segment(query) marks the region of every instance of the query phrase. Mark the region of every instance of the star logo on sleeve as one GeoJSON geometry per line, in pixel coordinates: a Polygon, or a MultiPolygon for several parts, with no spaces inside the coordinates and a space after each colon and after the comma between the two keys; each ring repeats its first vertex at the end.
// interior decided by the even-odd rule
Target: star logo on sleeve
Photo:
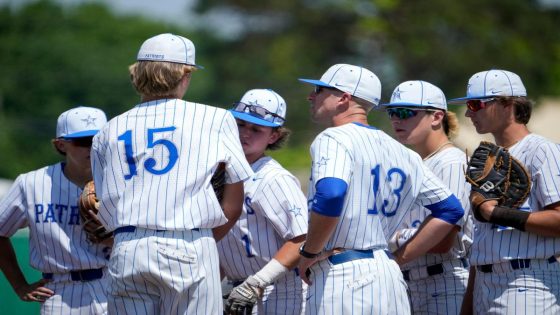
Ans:
{"type": "Polygon", "coordinates": [[[91,125],[95,127],[96,125],[95,120],[98,118],[92,117],[89,115],[85,118],[80,120],[82,120],[84,123],[85,121],[86,127],[91,125]]]}
{"type": "Polygon", "coordinates": [[[316,161],[316,165],[319,167],[328,165],[327,164],[327,162],[331,159],[326,157],[321,157],[321,158],[317,163],[316,161]]]}
{"type": "Polygon", "coordinates": [[[288,210],[289,212],[293,213],[295,217],[303,215],[301,213],[301,208],[297,207],[294,206],[294,207],[288,210]]]}

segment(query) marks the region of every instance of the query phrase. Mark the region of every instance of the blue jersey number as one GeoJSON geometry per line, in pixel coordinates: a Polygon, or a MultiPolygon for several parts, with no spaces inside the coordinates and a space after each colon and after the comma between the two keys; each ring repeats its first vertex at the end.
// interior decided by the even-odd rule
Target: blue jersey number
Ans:
{"type": "MultiPolygon", "coordinates": [[[[169,159],[166,165],[160,169],[155,168],[157,161],[152,157],[147,159],[144,163],[144,168],[149,172],[155,175],[162,175],[170,171],[176,163],[178,159],[178,150],[174,143],[169,140],[164,139],[154,140],[155,133],[172,132],[176,129],[173,125],[172,127],[156,128],[147,130],[147,148],[152,149],[158,145],[161,145],[165,147],[169,153],[169,159]]],[[[129,173],[124,176],[125,180],[128,180],[137,174],[137,167],[134,158],[134,153],[132,145],[132,130],[128,130],[118,137],[118,140],[124,142],[126,159],[129,169],[129,173]]]]}
{"type": "MultiPolygon", "coordinates": [[[[401,193],[403,189],[406,182],[407,176],[400,168],[390,168],[384,180],[390,184],[393,183],[393,178],[396,177],[398,183],[396,187],[391,187],[391,196],[395,196],[393,197],[396,198],[395,206],[391,209],[386,209],[389,204],[389,199],[383,199],[383,202],[381,206],[381,213],[388,217],[395,215],[401,201],[401,193]]],[[[380,167],[379,163],[376,167],[371,170],[371,174],[373,178],[373,188],[374,200],[372,209],[368,209],[368,214],[379,214],[377,203],[380,181],[381,174],[380,173],[380,167]]]]}
{"type": "Polygon", "coordinates": [[[247,257],[254,257],[254,256],[251,251],[250,240],[248,235],[245,235],[241,238],[245,245],[245,249],[246,251],[247,257]]]}

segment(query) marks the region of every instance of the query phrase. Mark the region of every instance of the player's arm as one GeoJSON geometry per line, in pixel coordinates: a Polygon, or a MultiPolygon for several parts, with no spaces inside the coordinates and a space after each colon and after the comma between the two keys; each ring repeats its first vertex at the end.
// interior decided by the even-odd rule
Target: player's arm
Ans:
{"type": "Polygon", "coordinates": [[[302,249],[299,267],[300,275],[306,283],[311,284],[308,278],[307,273],[308,268],[318,260],[318,256],[322,251],[337,226],[342,210],[348,186],[346,182],[341,179],[332,177],[327,177],[319,180],[316,185],[316,191],[311,209],[310,221],[308,230],[307,239],[302,249]]]}
{"type": "Polygon", "coordinates": [[[10,240],[6,237],[0,237],[0,268],[19,298],[25,301],[34,301],[41,302],[50,297],[55,293],[43,285],[49,281],[43,279],[31,284],[28,283],[17,261],[14,249],[10,240]]]}
{"type": "Polygon", "coordinates": [[[240,216],[242,212],[244,192],[243,181],[238,182],[230,184],[224,184],[224,193],[222,203],[221,205],[228,222],[223,225],[213,228],[213,235],[216,240],[217,241],[221,240],[233,226],[236,222],[240,216]]]}
{"type": "Polygon", "coordinates": [[[466,289],[463,300],[460,314],[463,315],[469,315],[473,314],[473,293],[475,282],[476,269],[473,265],[470,268],[467,288],[466,289]]]}
{"type": "Polygon", "coordinates": [[[528,212],[516,209],[510,209],[503,207],[498,207],[497,202],[492,199],[481,204],[478,209],[483,218],[490,222],[506,226],[510,226],[523,231],[549,237],[560,237],[560,201],[547,206],[542,210],[534,212],[528,212]]]}
{"type": "Polygon", "coordinates": [[[417,233],[407,242],[395,252],[396,261],[401,265],[411,261],[420,256],[425,254],[434,247],[434,244],[440,244],[456,227],[456,223],[464,216],[464,211],[458,199],[452,193],[449,197],[437,203],[425,206],[433,213],[427,217],[421,225],[417,233]]]}

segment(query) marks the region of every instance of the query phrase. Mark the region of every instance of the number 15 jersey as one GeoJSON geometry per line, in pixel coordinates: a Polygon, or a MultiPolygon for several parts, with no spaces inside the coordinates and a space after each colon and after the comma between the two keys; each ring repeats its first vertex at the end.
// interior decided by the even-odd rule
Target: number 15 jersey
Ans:
{"type": "Polygon", "coordinates": [[[394,233],[407,213],[414,205],[425,206],[439,202],[449,197],[452,193],[423,163],[419,155],[401,144],[382,131],[375,128],[354,123],[344,125],[327,129],[318,135],[311,146],[312,170],[308,195],[312,209],[316,183],[324,178],[333,177],[345,181],[348,186],[341,214],[336,229],[326,245],[326,249],[338,248],[357,249],[387,248],[386,239],[394,233]]]}
{"type": "Polygon", "coordinates": [[[237,125],[231,113],[223,109],[176,99],[163,99],[140,104],[108,122],[94,138],[91,154],[92,167],[97,194],[101,202],[100,215],[101,221],[111,230],[123,226],[132,226],[160,230],[185,230],[197,228],[213,228],[227,222],[209,181],[219,162],[226,162],[226,183],[235,183],[243,180],[254,174],[246,160],[239,141],[237,125]]]}

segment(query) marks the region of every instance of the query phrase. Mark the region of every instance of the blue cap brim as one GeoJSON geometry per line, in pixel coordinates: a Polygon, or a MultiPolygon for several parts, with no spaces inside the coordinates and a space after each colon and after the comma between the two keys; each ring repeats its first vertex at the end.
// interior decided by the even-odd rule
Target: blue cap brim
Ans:
{"type": "Polygon", "coordinates": [[[478,100],[492,98],[499,96],[500,95],[492,95],[488,96],[465,96],[467,97],[456,98],[448,100],[448,104],[456,105],[460,105],[466,101],[471,100],[478,100]]]}
{"type": "Polygon", "coordinates": [[[235,118],[257,125],[268,127],[273,127],[273,128],[282,126],[282,124],[270,122],[258,117],[252,115],[248,113],[231,110],[230,111],[235,118]]]}
{"type": "Polygon", "coordinates": [[[89,137],[93,136],[97,134],[99,130],[85,130],[87,131],[83,131],[75,133],[62,136],[62,138],[67,139],[78,138],[85,137],[89,137]]]}
{"type": "Polygon", "coordinates": [[[429,108],[430,106],[418,104],[417,103],[401,102],[395,102],[393,103],[387,103],[381,104],[378,106],[387,107],[424,107],[429,108]]]}
{"type": "Polygon", "coordinates": [[[312,84],[312,85],[328,87],[334,88],[334,87],[324,82],[319,80],[309,79],[304,79],[300,78],[298,80],[304,83],[312,84]]]}

